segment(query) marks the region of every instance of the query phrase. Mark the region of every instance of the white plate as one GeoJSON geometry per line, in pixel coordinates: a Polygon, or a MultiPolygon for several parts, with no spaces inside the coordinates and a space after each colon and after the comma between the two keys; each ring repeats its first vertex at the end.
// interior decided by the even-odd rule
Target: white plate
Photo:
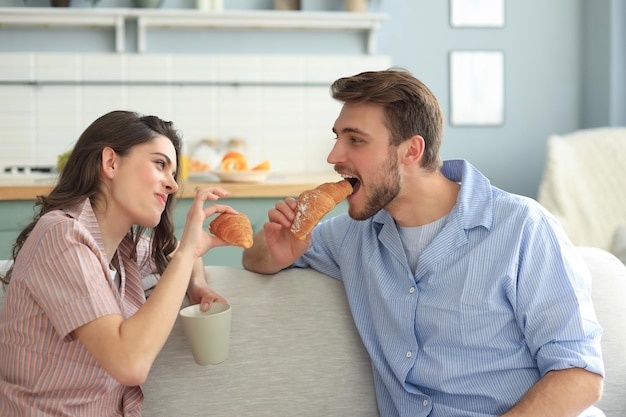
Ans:
{"type": "Polygon", "coordinates": [[[188,179],[189,181],[198,182],[215,182],[219,180],[214,173],[210,172],[190,172],[188,175],[188,179]]]}
{"type": "Polygon", "coordinates": [[[265,181],[269,175],[270,171],[268,170],[252,170],[248,171],[214,171],[213,174],[219,178],[223,182],[230,182],[253,183],[257,183],[265,181]]]}

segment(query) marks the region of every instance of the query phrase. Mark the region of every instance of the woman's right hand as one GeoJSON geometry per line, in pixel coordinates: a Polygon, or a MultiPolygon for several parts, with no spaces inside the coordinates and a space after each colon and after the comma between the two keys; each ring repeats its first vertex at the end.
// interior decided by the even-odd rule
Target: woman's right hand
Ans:
{"type": "Polygon", "coordinates": [[[225,246],[229,245],[227,242],[208,233],[208,227],[204,228],[205,220],[218,213],[230,213],[237,214],[237,211],[228,205],[213,204],[205,206],[206,201],[215,201],[220,198],[229,196],[229,191],[219,187],[198,188],[191,206],[187,214],[185,226],[183,232],[177,251],[182,251],[191,250],[195,258],[200,257],[209,250],[214,247],[225,246]]]}

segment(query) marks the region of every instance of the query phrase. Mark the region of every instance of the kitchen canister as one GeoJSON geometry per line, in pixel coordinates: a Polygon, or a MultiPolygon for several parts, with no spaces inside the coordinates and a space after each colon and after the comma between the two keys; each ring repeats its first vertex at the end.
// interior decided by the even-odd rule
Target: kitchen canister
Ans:
{"type": "Polygon", "coordinates": [[[196,8],[199,10],[206,11],[221,12],[224,8],[224,4],[223,0],[196,0],[196,8]]]}
{"type": "Polygon", "coordinates": [[[274,0],[274,9],[279,10],[299,10],[300,8],[300,0],[274,0]]]}

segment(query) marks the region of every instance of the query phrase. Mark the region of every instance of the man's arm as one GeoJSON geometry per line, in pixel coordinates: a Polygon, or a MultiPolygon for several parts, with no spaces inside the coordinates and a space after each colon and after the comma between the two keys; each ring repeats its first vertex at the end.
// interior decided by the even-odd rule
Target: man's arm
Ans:
{"type": "Polygon", "coordinates": [[[573,368],[562,370],[550,371],[533,386],[512,409],[501,416],[503,417],[576,417],[599,400],[601,396],[603,380],[600,375],[581,368],[573,368]]]}
{"type": "Polygon", "coordinates": [[[268,220],[263,227],[254,237],[254,243],[252,247],[244,250],[242,260],[243,267],[254,272],[266,274],[273,274],[289,266],[297,259],[305,253],[309,245],[311,238],[310,234],[303,240],[297,240],[290,231],[291,224],[295,216],[297,204],[294,198],[287,198],[276,203],[275,207],[268,211],[268,220]]]}
{"type": "MultiPolygon", "coordinates": [[[[242,260],[244,268],[254,272],[265,274],[273,274],[291,265],[301,254],[292,254],[289,250],[277,255],[281,258],[276,259],[268,243],[265,230],[260,230],[254,237],[254,243],[252,247],[244,250],[242,260]]],[[[272,227],[268,222],[264,227],[272,227]]],[[[276,242],[275,247],[280,246],[276,242]]],[[[308,239],[306,244],[308,247],[308,239]]],[[[305,245],[304,250],[307,250],[305,245]]]]}

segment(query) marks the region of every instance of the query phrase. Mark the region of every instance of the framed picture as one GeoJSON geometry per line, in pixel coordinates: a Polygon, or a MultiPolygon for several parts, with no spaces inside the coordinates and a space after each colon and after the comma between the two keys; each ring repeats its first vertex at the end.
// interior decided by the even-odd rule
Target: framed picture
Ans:
{"type": "Polygon", "coordinates": [[[504,0],[450,0],[450,22],[452,27],[503,27],[505,22],[504,0]]]}
{"type": "Polygon", "coordinates": [[[450,124],[457,126],[489,126],[502,125],[504,121],[504,55],[502,51],[451,51],[450,56],[450,124]]]}

